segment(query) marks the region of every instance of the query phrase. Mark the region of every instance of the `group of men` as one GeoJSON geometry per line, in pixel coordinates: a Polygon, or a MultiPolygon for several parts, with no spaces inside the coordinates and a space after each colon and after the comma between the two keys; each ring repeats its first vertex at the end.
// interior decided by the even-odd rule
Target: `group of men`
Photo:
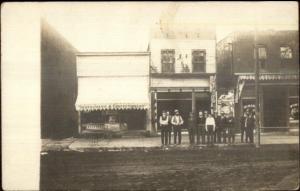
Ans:
{"type": "MultiPolygon", "coordinates": [[[[191,111],[190,113],[186,123],[185,123],[188,130],[190,144],[205,144],[212,145],[215,143],[227,143],[231,144],[235,142],[235,137],[234,118],[232,113],[226,116],[223,111],[219,116],[215,111],[214,116],[206,111],[200,111],[196,117],[191,111]]],[[[163,145],[171,144],[171,134],[173,129],[174,137],[174,144],[181,144],[181,138],[182,140],[181,132],[183,128],[184,121],[178,110],[176,108],[172,117],[168,111],[163,111],[159,119],[159,123],[161,130],[161,141],[163,145]]],[[[253,132],[255,125],[255,119],[253,113],[247,111],[241,119],[241,141],[244,142],[244,135],[246,134],[245,142],[253,143],[253,132]]]]}
{"type": "Polygon", "coordinates": [[[235,142],[234,119],[232,113],[231,113],[227,116],[226,117],[224,112],[222,112],[220,117],[217,113],[211,114],[206,111],[202,112],[203,111],[199,111],[198,115],[195,119],[193,113],[190,113],[188,121],[189,139],[191,144],[195,144],[195,136],[196,138],[196,144],[201,144],[199,143],[205,144],[212,145],[215,143],[227,143],[227,139],[230,144],[235,142]]]}
{"type": "Polygon", "coordinates": [[[181,140],[182,136],[181,137],[181,132],[183,125],[184,122],[181,115],[180,115],[178,110],[175,110],[173,116],[171,116],[169,112],[164,111],[162,112],[162,116],[160,116],[159,122],[161,129],[161,140],[163,145],[166,145],[171,144],[171,135],[172,129],[173,127],[174,139],[174,144],[181,144],[181,140]],[[177,141],[178,138],[178,143],[177,141]]]}

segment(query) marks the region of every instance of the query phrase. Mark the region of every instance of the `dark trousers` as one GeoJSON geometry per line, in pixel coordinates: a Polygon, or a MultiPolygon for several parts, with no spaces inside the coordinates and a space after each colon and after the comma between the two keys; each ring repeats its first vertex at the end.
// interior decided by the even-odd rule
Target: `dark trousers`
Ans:
{"type": "Polygon", "coordinates": [[[173,126],[174,134],[174,144],[177,144],[177,135],[178,137],[178,144],[181,144],[181,126],[179,125],[175,125],[173,126]]]}
{"type": "Polygon", "coordinates": [[[197,125],[196,128],[196,134],[197,140],[197,144],[200,144],[200,142],[203,144],[205,144],[205,133],[206,135],[205,130],[205,126],[203,125],[197,125]],[[201,137],[201,141],[200,139],[201,137]]]}
{"type": "Polygon", "coordinates": [[[214,138],[214,142],[217,143],[221,143],[222,132],[220,128],[218,127],[217,127],[215,132],[214,133],[215,137],[214,138]]]}
{"type": "Polygon", "coordinates": [[[224,143],[228,142],[226,141],[227,137],[227,133],[226,132],[227,128],[226,127],[222,127],[221,132],[221,136],[223,139],[223,143],[224,143]]]}
{"type": "Polygon", "coordinates": [[[235,141],[235,135],[234,128],[233,127],[229,127],[228,130],[228,142],[230,143],[234,143],[235,141]]]}
{"type": "Polygon", "coordinates": [[[168,133],[167,131],[168,137],[168,142],[169,140],[168,144],[171,144],[171,140],[172,126],[170,125],[168,125],[168,133]]]}
{"type": "Polygon", "coordinates": [[[254,140],[253,129],[254,128],[247,128],[246,131],[246,141],[247,143],[249,139],[251,144],[252,143],[254,142],[253,138],[254,140]]]}
{"type": "Polygon", "coordinates": [[[190,144],[194,144],[195,142],[195,129],[196,128],[192,127],[188,129],[189,133],[189,138],[190,144]]]}
{"type": "Polygon", "coordinates": [[[164,146],[164,144],[167,145],[168,143],[168,126],[164,125],[162,125],[161,128],[161,142],[164,146]]]}
{"type": "Polygon", "coordinates": [[[246,130],[243,126],[241,129],[241,142],[243,143],[244,142],[244,138],[246,133],[246,130]]]}
{"type": "Polygon", "coordinates": [[[213,126],[208,126],[207,129],[207,144],[213,144],[214,140],[212,139],[214,139],[214,135],[213,126]]]}

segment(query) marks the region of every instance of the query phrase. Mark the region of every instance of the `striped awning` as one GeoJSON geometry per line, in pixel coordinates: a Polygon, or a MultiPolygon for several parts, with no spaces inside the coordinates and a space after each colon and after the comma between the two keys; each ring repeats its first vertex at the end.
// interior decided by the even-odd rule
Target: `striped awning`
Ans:
{"type": "Polygon", "coordinates": [[[75,106],[76,106],[76,110],[81,111],[106,110],[144,110],[148,109],[150,104],[148,94],[148,77],[85,77],[83,78],[79,78],[78,83],[78,95],[75,106]]]}
{"type": "MultiPolygon", "coordinates": [[[[297,74],[260,74],[259,79],[262,80],[297,80],[299,79],[299,75],[297,74]]],[[[243,80],[255,80],[255,75],[253,74],[242,74],[237,76],[240,78],[238,79],[243,80]]]]}

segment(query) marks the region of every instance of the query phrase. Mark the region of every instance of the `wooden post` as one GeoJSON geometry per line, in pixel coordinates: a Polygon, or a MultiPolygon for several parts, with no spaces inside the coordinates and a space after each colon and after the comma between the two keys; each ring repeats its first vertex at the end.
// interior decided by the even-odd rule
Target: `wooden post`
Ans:
{"type": "Polygon", "coordinates": [[[264,106],[263,106],[264,104],[263,93],[264,95],[263,86],[260,86],[260,94],[259,99],[260,103],[259,101],[260,105],[260,127],[261,129],[264,125],[264,106]]]}
{"type": "Polygon", "coordinates": [[[151,109],[152,105],[152,104],[151,100],[152,101],[151,97],[152,99],[151,95],[152,93],[151,92],[149,93],[150,107],[149,106],[148,110],[146,110],[146,130],[150,131],[152,130],[151,126],[152,124],[151,125],[152,113],[152,107],[151,109]]]}
{"type": "Polygon", "coordinates": [[[196,106],[195,93],[194,88],[192,91],[192,112],[195,116],[196,112],[196,106]]]}
{"type": "Polygon", "coordinates": [[[289,123],[290,121],[289,120],[290,114],[290,110],[289,95],[289,87],[288,86],[284,89],[286,89],[286,102],[287,106],[286,107],[286,121],[287,119],[286,123],[288,129],[290,125],[289,123]]]}
{"type": "Polygon", "coordinates": [[[82,130],[81,125],[81,111],[78,111],[78,132],[80,135],[82,130]]]}
{"type": "Polygon", "coordinates": [[[255,64],[255,95],[256,99],[255,106],[255,121],[257,132],[257,138],[256,147],[260,147],[260,117],[259,112],[260,114],[259,101],[259,60],[257,41],[257,30],[255,27],[254,42],[255,60],[254,66],[255,64]]]}
{"type": "Polygon", "coordinates": [[[158,124],[157,123],[158,119],[157,116],[158,118],[157,113],[157,93],[155,90],[154,95],[154,113],[155,117],[154,115],[155,123],[155,132],[157,132],[158,127],[157,126],[158,124]]]}

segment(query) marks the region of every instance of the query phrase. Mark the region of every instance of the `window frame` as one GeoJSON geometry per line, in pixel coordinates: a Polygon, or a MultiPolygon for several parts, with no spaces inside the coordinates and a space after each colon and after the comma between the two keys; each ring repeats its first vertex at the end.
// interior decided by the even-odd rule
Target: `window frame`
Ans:
{"type": "Polygon", "coordinates": [[[192,49],[191,54],[191,61],[192,69],[192,73],[205,73],[206,71],[206,61],[207,63],[206,59],[207,53],[206,49],[192,49]],[[204,52],[204,60],[202,61],[195,62],[194,58],[195,54],[194,53],[196,52],[204,52]],[[196,64],[201,64],[199,65],[203,64],[203,70],[195,71],[195,65],[198,65],[196,64]]]}
{"type": "Polygon", "coordinates": [[[161,73],[175,73],[175,49],[161,49],[161,73]],[[163,61],[164,56],[163,56],[164,54],[162,53],[166,52],[167,54],[171,54],[172,52],[173,56],[168,59],[171,59],[171,62],[168,63],[163,61]],[[166,65],[168,66],[165,66],[166,65]],[[166,69],[167,68],[169,69],[166,69]]]}
{"type": "MultiPolygon", "coordinates": [[[[262,69],[266,69],[266,65],[268,58],[268,47],[264,44],[259,44],[258,46],[254,48],[255,49],[253,50],[257,49],[257,60],[259,64],[259,67],[262,69]],[[261,48],[265,49],[265,58],[260,58],[260,53],[259,49],[261,49],[261,48]]],[[[256,57],[255,52],[254,50],[254,59],[256,57]]]]}
{"type": "Polygon", "coordinates": [[[287,45],[280,45],[279,49],[280,59],[283,60],[289,60],[293,59],[293,50],[291,46],[287,45]],[[286,58],[282,57],[282,52],[281,48],[289,48],[291,52],[291,57],[290,58],[286,58]]]}

